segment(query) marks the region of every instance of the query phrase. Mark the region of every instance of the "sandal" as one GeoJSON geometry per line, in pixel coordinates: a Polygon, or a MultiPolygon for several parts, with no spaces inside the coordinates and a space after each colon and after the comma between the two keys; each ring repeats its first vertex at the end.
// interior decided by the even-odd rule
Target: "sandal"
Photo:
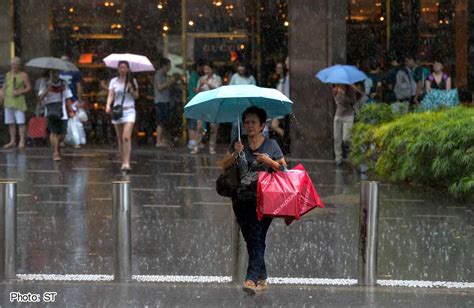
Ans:
{"type": "Polygon", "coordinates": [[[254,281],[250,280],[246,280],[244,283],[243,287],[243,291],[250,295],[255,295],[256,293],[256,289],[257,287],[254,281]]]}

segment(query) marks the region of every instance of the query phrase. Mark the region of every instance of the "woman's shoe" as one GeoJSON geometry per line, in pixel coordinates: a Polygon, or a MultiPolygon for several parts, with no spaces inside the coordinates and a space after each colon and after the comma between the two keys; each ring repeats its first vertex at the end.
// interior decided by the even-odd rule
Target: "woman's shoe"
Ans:
{"type": "Polygon", "coordinates": [[[124,172],[129,172],[131,171],[131,167],[126,165],[122,165],[120,170],[124,172]]]}
{"type": "Polygon", "coordinates": [[[257,293],[259,291],[265,291],[267,288],[266,280],[258,280],[256,288],[257,293]]]}
{"type": "Polygon", "coordinates": [[[9,143],[7,144],[6,144],[2,147],[5,149],[9,148],[13,148],[17,146],[16,145],[15,143],[9,143]]]}
{"type": "Polygon", "coordinates": [[[250,280],[246,280],[244,283],[243,287],[243,291],[250,295],[255,295],[257,286],[256,285],[254,281],[250,280]]]}

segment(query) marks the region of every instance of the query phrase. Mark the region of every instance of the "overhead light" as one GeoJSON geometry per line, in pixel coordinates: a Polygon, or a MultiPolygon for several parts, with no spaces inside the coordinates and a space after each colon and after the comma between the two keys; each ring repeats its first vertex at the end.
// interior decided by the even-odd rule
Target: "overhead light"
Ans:
{"type": "Polygon", "coordinates": [[[385,20],[384,16],[382,16],[378,19],[381,21],[384,21],[385,20]]]}
{"type": "Polygon", "coordinates": [[[287,21],[285,21],[284,24],[285,27],[288,27],[289,26],[289,22],[287,21]]]}
{"type": "Polygon", "coordinates": [[[162,8],[163,10],[163,4],[161,3],[160,2],[157,6],[157,8],[161,10],[162,8]]]}
{"type": "Polygon", "coordinates": [[[191,20],[188,22],[189,26],[193,26],[194,24],[195,23],[191,20]]]}
{"type": "Polygon", "coordinates": [[[110,4],[107,0],[105,3],[104,1],[104,6],[109,7],[110,5],[110,4]]]}
{"type": "Polygon", "coordinates": [[[69,12],[72,13],[76,10],[72,7],[70,9],[69,7],[69,12]]]}
{"type": "Polygon", "coordinates": [[[241,50],[244,50],[245,49],[245,45],[244,44],[240,44],[240,46],[239,46],[241,50]]]}
{"type": "Polygon", "coordinates": [[[79,26],[75,26],[77,25],[73,26],[73,31],[78,31],[80,29],[79,26]]]}
{"type": "Polygon", "coordinates": [[[170,28],[166,25],[164,25],[163,28],[164,31],[168,31],[169,29],[170,28]]]}

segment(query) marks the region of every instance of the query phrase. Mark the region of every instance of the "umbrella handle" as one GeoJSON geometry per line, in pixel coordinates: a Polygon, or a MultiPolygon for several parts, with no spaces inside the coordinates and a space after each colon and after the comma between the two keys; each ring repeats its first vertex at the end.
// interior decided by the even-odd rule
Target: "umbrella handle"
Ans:
{"type": "Polygon", "coordinates": [[[241,137],[240,134],[241,136],[240,127],[240,118],[238,115],[238,141],[241,141],[241,137]]]}

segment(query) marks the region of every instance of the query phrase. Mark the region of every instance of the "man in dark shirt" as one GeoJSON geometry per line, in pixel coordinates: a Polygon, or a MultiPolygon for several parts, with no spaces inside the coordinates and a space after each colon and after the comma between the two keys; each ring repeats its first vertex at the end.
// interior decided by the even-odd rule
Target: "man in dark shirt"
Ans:
{"type": "Polygon", "coordinates": [[[399,65],[398,57],[394,54],[389,54],[388,59],[389,65],[388,69],[385,74],[384,83],[385,91],[385,102],[388,103],[393,103],[397,101],[396,96],[394,92],[394,88],[396,83],[396,77],[398,72],[400,68],[400,63],[399,65]]]}

